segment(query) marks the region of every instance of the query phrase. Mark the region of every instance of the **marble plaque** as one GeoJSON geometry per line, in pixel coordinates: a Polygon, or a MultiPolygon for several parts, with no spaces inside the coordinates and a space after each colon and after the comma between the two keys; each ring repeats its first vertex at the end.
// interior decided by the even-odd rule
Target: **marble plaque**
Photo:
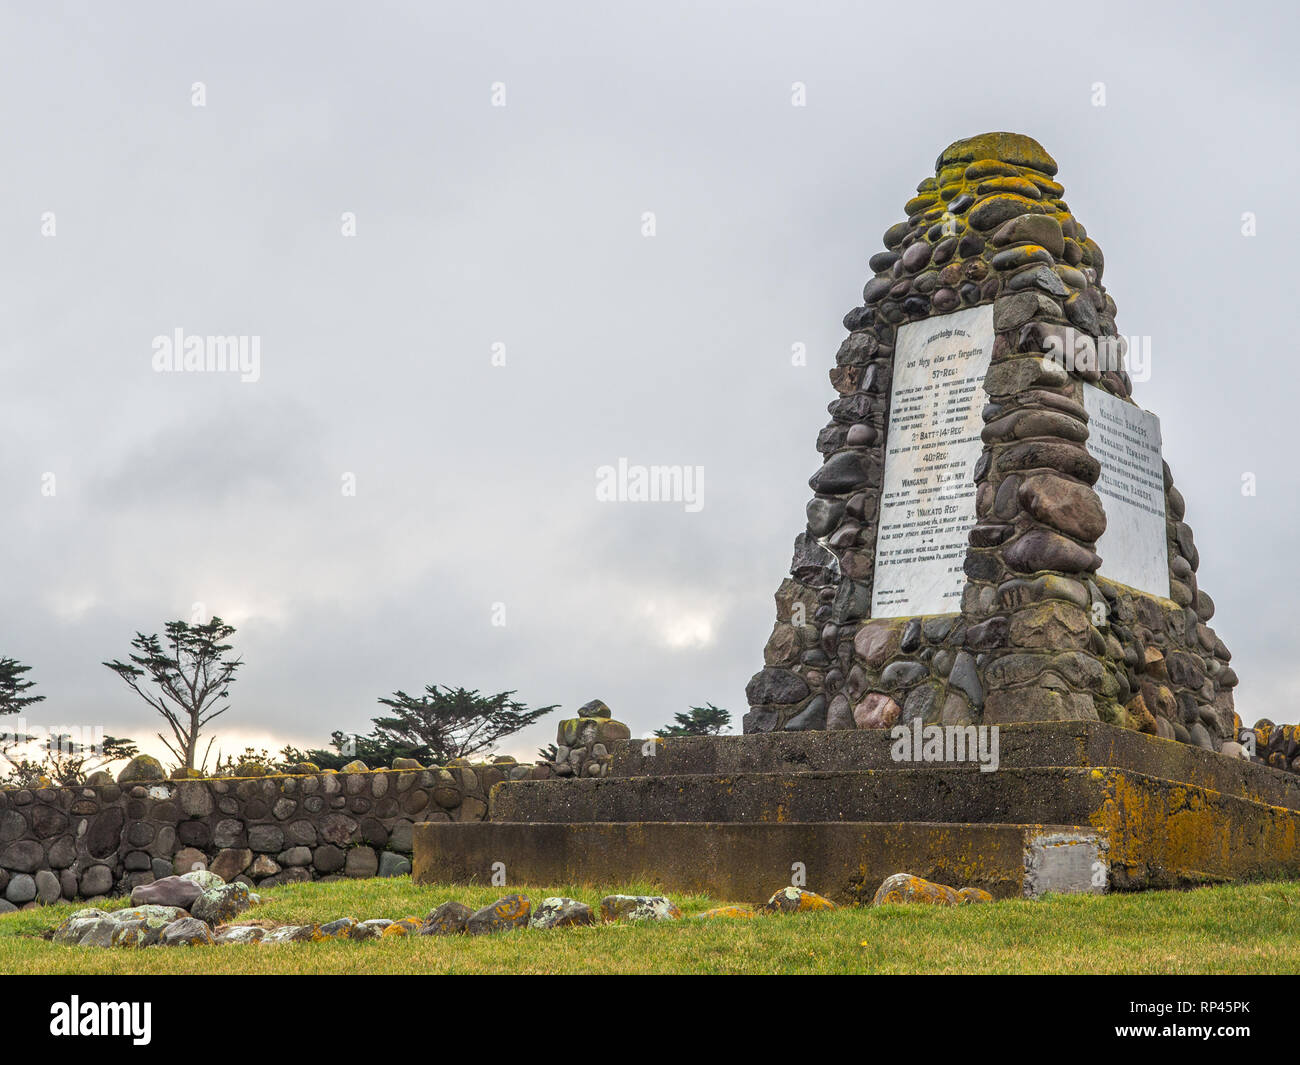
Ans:
{"type": "Polygon", "coordinates": [[[1096,488],[1106,514],[1107,526],[1095,549],[1102,559],[1099,575],[1147,594],[1168,598],[1170,590],[1160,427],[1158,417],[1093,385],[1084,384],[1084,403],[1089,415],[1088,451],[1102,464],[1096,488]]]}
{"type": "Polygon", "coordinates": [[[902,617],[959,612],[966,579],[963,570],[970,528],[976,523],[973,470],[983,451],[981,410],[986,402],[983,383],[990,361],[994,337],[992,305],[984,305],[904,325],[897,331],[872,598],[871,617],[902,617]]]}

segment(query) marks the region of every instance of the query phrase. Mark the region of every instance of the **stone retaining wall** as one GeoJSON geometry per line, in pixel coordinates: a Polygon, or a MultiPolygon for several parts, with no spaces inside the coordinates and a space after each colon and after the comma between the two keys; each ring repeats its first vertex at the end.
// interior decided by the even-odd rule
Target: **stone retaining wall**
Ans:
{"type": "Polygon", "coordinates": [[[391,770],[235,779],[205,779],[59,788],[0,790],[0,910],[29,903],[109,896],[164,876],[209,867],[227,880],[240,880],[256,887],[318,879],[409,873],[413,824],[423,821],[477,821],[486,817],[491,786],[506,779],[546,779],[555,774],[550,765],[527,766],[508,762],[415,770],[391,770]]]}

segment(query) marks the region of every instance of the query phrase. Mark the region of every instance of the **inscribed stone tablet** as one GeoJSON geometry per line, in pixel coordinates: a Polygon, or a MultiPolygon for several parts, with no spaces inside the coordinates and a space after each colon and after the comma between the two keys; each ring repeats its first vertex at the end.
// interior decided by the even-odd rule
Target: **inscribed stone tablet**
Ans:
{"type": "Polygon", "coordinates": [[[1097,543],[1097,552],[1102,559],[1099,575],[1149,594],[1167,598],[1170,590],[1160,427],[1158,417],[1093,385],[1084,385],[1084,403],[1089,415],[1088,451],[1102,464],[1096,488],[1107,517],[1107,528],[1097,543]]]}
{"type": "Polygon", "coordinates": [[[982,386],[990,361],[994,335],[992,306],[983,305],[901,326],[897,333],[871,611],[872,617],[898,617],[958,612],[966,579],[963,570],[969,529],[976,523],[973,469],[983,452],[981,411],[987,399],[982,386]]]}

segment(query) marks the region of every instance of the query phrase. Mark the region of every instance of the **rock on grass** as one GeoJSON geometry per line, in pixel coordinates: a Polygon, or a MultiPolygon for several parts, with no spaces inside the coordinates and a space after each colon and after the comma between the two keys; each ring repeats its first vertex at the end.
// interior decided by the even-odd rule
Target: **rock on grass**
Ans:
{"type": "Polygon", "coordinates": [[[465,933],[468,922],[474,912],[466,905],[457,901],[449,901],[440,905],[428,914],[419,932],[420,935],[449,935],[465,933]]]}
{"type": "Polygon", "coordinates": [[[920,904],[945,906],[991,902],[993,897],[985,890],[972,887],[957,889],[906,873],[898,873],[889,877],[883,882],[873,898],[872,906],[891,904],[920,904]]]}
{"type": "Polygon", "coordinates": [[[190,917],[178,920],[167,925],[161,932],[160,946],[209,946],[215,944],[211,929],[205,922],[196,918],[190,917]]]}
{"type": "Polygon", "coordinates": [[[595,914],[590,906],[575,899],[564,897],[546,897],[535,909],[530,920],[530,927],[542,929],[589,925],[595,922],[595,914]]]}
{"type": "Polygon", "coordinates": [[[609,895],[601,899],[599,906],[601,920],[606,923],[620,921],[665,920],[679,919],[682,915],[680,910],[671,900],[664,896],[609,895]]]}
{"type": "Polygon", "coordinates": [[[756,912],[749,907],[729,905],[710,909],[694,915],[694,919],[706,919],[729,918],[740,919],[753,918],[757,916],[756,912]]]}
{"type": "Polygon", "coordinates": [[[469,935],[486,934],[526,927],[530,921],[532,907],[530,899],[526,896],[518,894],[512,894],[502,898],[472,914],[466,925],[466,930],[469,935]]]}
{"type": "Polygon", "coordinates": [[[762,908],[765,912],[785,914],[831,910],[837,908],[834,902],[814,892],[791,886],[782,889],[773,894],[762,908]]]}
{"type": "Polygon", "coordinates": [[[248,886],[239,882],[220,886],[207,890],[196,900],[191,908],[191,915],[213,926],[227,923],[252,906],[248,886]]]}

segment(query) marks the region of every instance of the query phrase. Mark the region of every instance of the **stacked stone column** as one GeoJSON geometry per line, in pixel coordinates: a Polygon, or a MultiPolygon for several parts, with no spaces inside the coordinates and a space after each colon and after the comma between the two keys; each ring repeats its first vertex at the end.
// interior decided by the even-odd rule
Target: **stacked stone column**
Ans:
{"type": "Polygon", "coordinates": [[[942,724],[1072,719],[1105,721],[1216,749],[1233,737],[1232,687],[1237,683],[1223,642],[1207,627],[1214,605],[1196,584],[1197,557],[1181,498],[1165,465],[1170,598],[1146,595],[1098,577],[1097,541],[1105,529],[1105,512],[1095,487],[1101,466],[1089,452],[1085,382],[1132,403],[1130,377],[1114,359],[1124,351],[1115,326],[1115,303],[1102,286],[1103,254],[1066,204],[1054,160],[1031,138],[998,132],[954,143],[904,206],[905,219],[884,232],[885,249],[872,256],[862,304],[844,318],[848,331],[829,376],[837,395],[816,445],[824,463],[811,479],[806,528],[797,539],[790,577],[777,592],[777,622],[765,648],[765,667],[750,681],[745,731],[886,727],[915,719],[942,724]],[[975,521],[965,562],[966,584],[959,613],[911,618],[869,617],[896,332],[904,324],[991,302],[996,337],[985,385],[983,454],[969,474],[977,487],[975,521]]]}
{"type": "MultiPolygon", "coordinates": [[[[1010,282],[1029,276],[1031,283],[994,303],[995,345],[985,387],[989,402],[983,411],[985,450],[975,470],[977,523],[970,533],[963,611],[979,621],[971,627],[967,644],[988,656],[982,664],[987,689],[984,722],[1077,719],[1118,721],[1125,691],[1122,679],[1107,663],[1104,628],[1110,610],[1092,576],[1100,563],[1095,544],[1105,528],[1105,512],[1094,489],[1101,467],[1086,448],[1088,414],[1083,406],[1082,384],[1050,355],[1074,335],[1059,297],[1064,286],[1055,270],[1039,271],[1037,257],[1050,245],[1059,256],[1063,239],[1061,222],[1049,215],[1014,216],[993,234],[994,260],[1013,270],[1010,282]],[[1031,236],[1036,243],[1012,243],[1031,236]]],[[[1094,358],[1086,376],[1098,381],[1094,358]]]]}

